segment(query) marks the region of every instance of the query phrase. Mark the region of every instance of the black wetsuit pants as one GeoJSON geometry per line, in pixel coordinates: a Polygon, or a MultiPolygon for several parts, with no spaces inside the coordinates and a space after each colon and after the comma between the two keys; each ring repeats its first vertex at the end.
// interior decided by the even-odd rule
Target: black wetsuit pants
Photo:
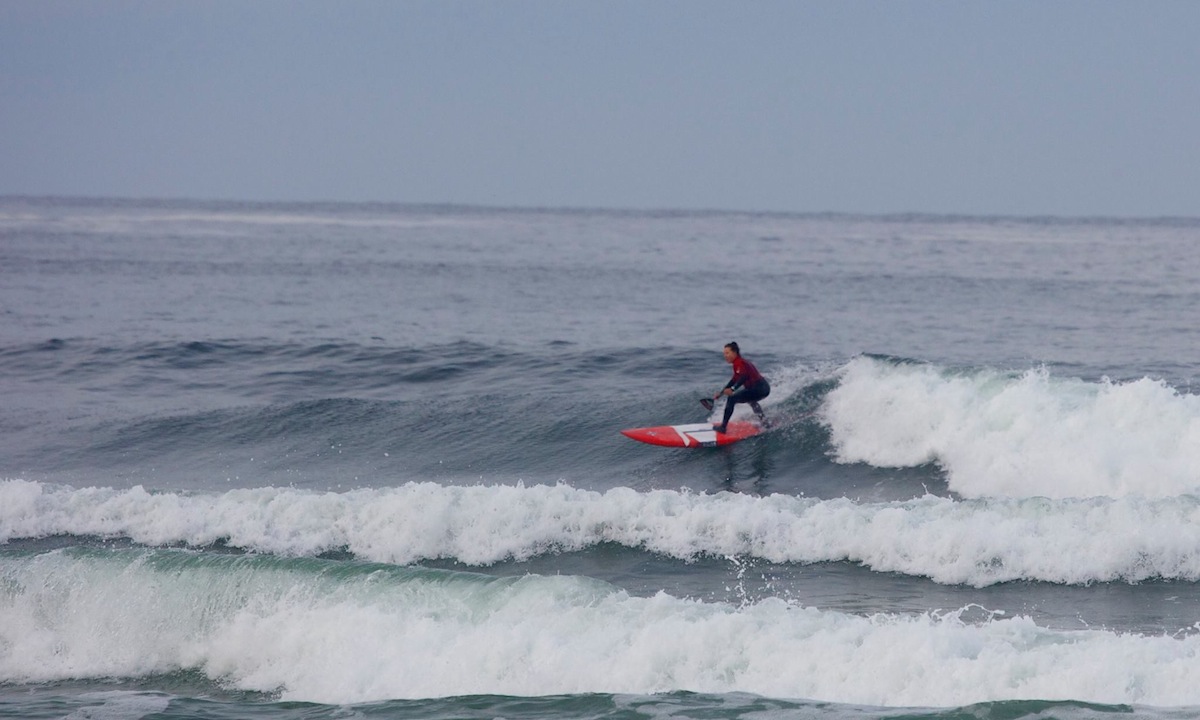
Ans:
{"type": "Polygon", "coordinates": [[[748,403],[754,411],[761,418],[765,417],[758,402],[770,395],[770,385],[765,378],[754,385],[749,387],[744,387],[727,397],[724,412],[722,427],[727,426],[733,413],[736,403],[748,403]]]}

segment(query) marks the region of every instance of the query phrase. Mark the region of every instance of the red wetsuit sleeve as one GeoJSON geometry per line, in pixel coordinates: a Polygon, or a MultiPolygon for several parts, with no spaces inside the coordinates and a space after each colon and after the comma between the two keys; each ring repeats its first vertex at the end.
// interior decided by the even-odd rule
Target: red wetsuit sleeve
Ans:
{"type": "Polygon", "coordinates": [[[757,370],[753,364],[741,357],[737,357],[732,364],[734,373],[732,378],[726,387],[731,388],[736,388],[740,386],[748,387],[757,384],[763,377],[757,370]]]}

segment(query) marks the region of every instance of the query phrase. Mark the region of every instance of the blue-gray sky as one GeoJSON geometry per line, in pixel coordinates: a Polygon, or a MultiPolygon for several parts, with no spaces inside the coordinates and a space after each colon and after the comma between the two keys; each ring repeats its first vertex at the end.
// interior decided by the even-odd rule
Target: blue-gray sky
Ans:
{"type": "Polygon", "coordinates": [[[1200,3],[1189,0],[956,2],[843,0],[779,2],[615,0],[373,1],[173,0],[0,0],[0,194],[265,200],[334,200],[527,206],[1038,215],[1200,216],[1200,3]]]}

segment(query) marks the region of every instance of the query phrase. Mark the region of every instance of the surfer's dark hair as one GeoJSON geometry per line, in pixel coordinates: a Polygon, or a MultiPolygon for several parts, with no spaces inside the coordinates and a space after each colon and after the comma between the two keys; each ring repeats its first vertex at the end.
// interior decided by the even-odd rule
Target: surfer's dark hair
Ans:
{"type": "Polygon", "coordinates": [[[735,352],[740,357],[740,349],[737,342],[729,342],[724,346],[735,352]]]}

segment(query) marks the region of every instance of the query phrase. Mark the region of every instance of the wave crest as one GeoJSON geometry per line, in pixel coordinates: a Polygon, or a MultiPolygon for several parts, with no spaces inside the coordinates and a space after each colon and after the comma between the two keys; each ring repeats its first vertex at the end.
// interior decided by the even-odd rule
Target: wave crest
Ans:
{"type": "Polygon", "coordinates": [[[842,367],[838,384],[824,399],[819,415],[830,430],[833,454],[840,463],[861,462],[883,467],[908,467],[935,462],[944,469],[951,490],[969,497],[1170,497],[1196,492],[1200,480],[1200,397],[1180,392],[1163,382],[1145,378],[1128,382],[1095,382],[1055,378],[1042,368],[1013,374],[991,369],[961,372],[924,364],[894,362],[863,355],[842,367]]]}

